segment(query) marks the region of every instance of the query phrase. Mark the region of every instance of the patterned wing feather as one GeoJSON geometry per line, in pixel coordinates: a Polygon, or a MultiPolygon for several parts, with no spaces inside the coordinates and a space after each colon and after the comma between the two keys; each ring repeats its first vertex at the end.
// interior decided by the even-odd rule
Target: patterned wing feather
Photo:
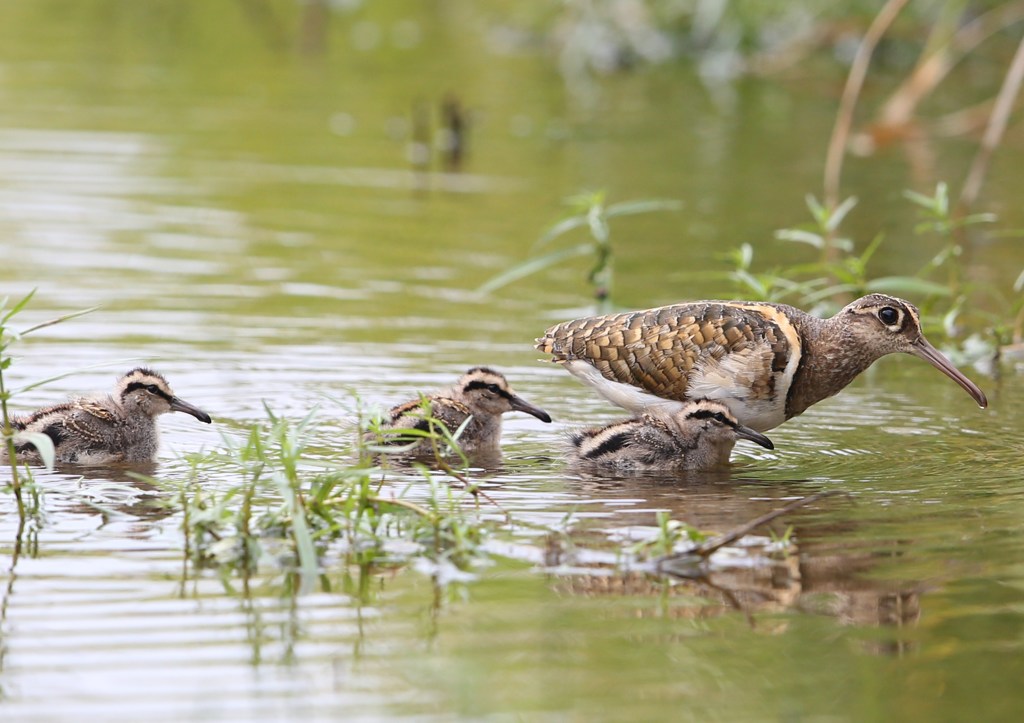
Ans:
{"type": "MultiPolygon", "coordinates": [[[[429,398],[429,414],[454,432],[470,414],[470,409],[460,402],[446,397],[433,396],[429,398]]],[[[393,408],[389,411],[389,418],[386,426],[393,429],[408,429],[413,428],[428,432],[430,425],[425,419],[423,405],[420,400],[413,400],[393,408]]]]}
{"type": "Polygon", "coordinates": [[[63,426],[75,437],[81,440],[89,442],[97,446],[103,446],[110,428],[105,425],[116,426],[118,423],[118,417],[97,400],[84,399],[77,402],[71,413],[65,416],[62,421],[63,426]],[[97,424],[97,420],[105,424],[97,424]]]}
{"type": "MultiPolygon", "coordinates": [[[[772,305],[722,302],[703,302],[668,306],[650,310],[579,319],[553,326],[538,342],[537,349],[552,355],[555,363],[581,360],[593,365],[605,379],[639,387],[659,397],[683,401],[688,397],[692,384],[717,369],[726,368],[724,374],[762,380],[765,385],[785,368],[790,355],[790,341],[777,324],[779,310],[772,305]]],[[[770,394],[770,389],[753,389],[755,395],[770,394]]]]}

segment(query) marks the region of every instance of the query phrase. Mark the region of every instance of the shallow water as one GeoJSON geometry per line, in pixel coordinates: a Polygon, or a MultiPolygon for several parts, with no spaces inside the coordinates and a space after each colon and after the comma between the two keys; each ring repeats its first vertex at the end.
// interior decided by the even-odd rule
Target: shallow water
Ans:
{"type": "MultiPolygon", "coordinates": [[[[684,479],[591,477],[567,471],[556,453],[567,429],[620,416],[561,371],[538,361],[531,341],[553,322],[589,312],[585,262],[555,268],[483,298],[472,291],[481,281],[526,257],[533,240],[564,211],[559,200],[583,189],[607,188],[611,199],[680,198],[685,209],[615,221],[617,303],[627,309],[725,295],[723,251],[746,240],[763,256],[796,261],[803,250],[770,240],[773,229],[804,221],[803,196],[816,189],[842,75],[815,78],[813,87],[748,79],[725,102],[680,67],[607,79],[597,109],[577,106],[544,55],[489,48],[498,21],[461,2],[337,10],[322,53],[296,51],[300,4],[274,6],[271,16],[245,13],[260,4],[15,1],[0,7],[0,281],[12,299],[38,289],[18,328],[96,304],[98,311],[25,338],[5,379],[15,387],[78,369],[83,371],[15,397],[19,411],[111,385],[118,373],[141,362],[162,370],[180,396],[212,412],[211,427],[182,415],[165,416],[158,478],[179,479],[188,468],[181,454],[216,447],[266,416],[262,405],[297,419],[319,404],[318,455],[342,459],[351,449],[353,397],[382,406],[446,384],[467,367],[485,362],[504,371],[520,394],[551,412],[555,424],[509,415],[501,469],[479,474],[489,495],[522,524],[490,540],[494,564],[440,590],[421,569],[361,572],[328,565],[329,590],[290,598],[271,586],[230,594],[213,573],[182,582],[181,512],[150,503],[167,494],[109,473],[39,472],[47,513],[35,546],[11,556],[17,518],[9,494],[0,498],[0,537],[6,578],[0,627],[0,706],[9,720],[276,720],[414,718],[975,720],[1020,718],[1024,608],[1021,377],[977,378],[992,402],[984,412],[946,378],[911,358],[886,358],[841,394],[771,433],[776,452],[740,444],[731,473],[684,479]],[[705,531],[723,531],[810,493],[841,492],[782,518],[771,529],[793,528],[794,545],[783,555],[768,555],[765,529],[716,555],[704,580],[652,576],[616,565],[631,540],[651,533],[658,510],[705,531]],[[469,154],[460,172],[413,173],[406,160],[410,107],[452,92],[472,111],[469,154]],[[560,525],[569,516],[573,546],[558,547],[525,524],[560,525]]],[[[933,247],[908,232],[912,220],[898,191],[961,176],[971,149],[953,140],[936,146],[936,166],[923,176],[896,152],[848,163],[845,190],[863,199],[850,220],[858,240],[886,230],[877,275],[908,273],[933,247]]],[[[1020,134],[1010,133],[985,189],[1008,228],[1021,225],[1020,134]]],[[[1024,262],[1012,238],[973,249],[967,274],[1008,289],[1024,262]]],[[[224,488],[234,481],[213,469],[203,484],[224,488]]]]}

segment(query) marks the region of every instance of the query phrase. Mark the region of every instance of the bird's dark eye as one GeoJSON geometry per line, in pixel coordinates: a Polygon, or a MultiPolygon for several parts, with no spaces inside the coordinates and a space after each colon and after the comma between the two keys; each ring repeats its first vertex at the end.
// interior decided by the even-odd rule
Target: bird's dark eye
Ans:
{"type": "Polygon", "coordinates": [[[499,394],[501,389],[495,384],[491,383],[486,386],[487,390],[492,393],[499,394]]]}
{"type": "Polygon", "coordinates": [[[727,421],[722,413],[715,413],[712,418],[722,424],[727,425],[727,421]]]}
{"type": "Polygon", "coordinates": [[[884,307],[878,311],[878,317],[882,323],[888,326],[896,324],[899,319],[899,312],[895,309],[891,307],[884,307]]]}
{"type": "Polygon", "coordinates": [[[154,394],[159,394],[160,391],[158,386],[153,384],[151,384],[146,386],[146,390],[154,394]]]}

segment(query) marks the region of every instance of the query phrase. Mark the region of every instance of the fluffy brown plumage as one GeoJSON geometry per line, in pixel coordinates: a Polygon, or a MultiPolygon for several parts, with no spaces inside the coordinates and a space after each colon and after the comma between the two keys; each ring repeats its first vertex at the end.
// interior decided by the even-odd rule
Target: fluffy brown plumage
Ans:
{"type": "MultiPolygon", "coordinates": [[[[116,463],[150,462],[155,459],[160,440],[155,417],[168,412],[185,412],[206,423],[213,421],[207,413],[175,396],[166,379],[154,371],[144,368],[137,368],[120,377],[111,395],[78,398],[11,419],[12,426],[16,432],[41,433],[49,437],[54,446],[57,463],[100,465],[116,463]]],[[[41,462],[38,451],[32,444],[16,437],[16,450],[19,461],[34,463],[41,462]]],[[[6,459],[6,451],[0,453],[6,459]]]]}
{"type": "Polygon", "coordinates": [[[726,466],[737,439],[747,439],[768,449],[774,449],[771,439],[738,423],[727,407],[719,402],[700,400],[687,403],[678,411],[666,418],[648,414],[600,427],[574,432],[570,438],[570,460],[581,466],[630,470],[677,470],[704,471],[726,466]]]}
{"type": "Polygon", "coordinates": [[[454,433],[469,419],[458,440],[460,447],[467,452],[495,449],[499,447],[503,414],[513,411],[526,412],[546,423],[552,420],[546,412],[515,394],[502,374],[487,367],[474,367],[466,372],[452,387],[393,407],[382,421],[381,428],[385,433],[381,441],[369,433],[366,440],[407,445],[420,441],[411,452],[421,453],[430,451],[431,441],[412,435],[401,435],[400,430],[430,431],[428,414],[454,433]]]}

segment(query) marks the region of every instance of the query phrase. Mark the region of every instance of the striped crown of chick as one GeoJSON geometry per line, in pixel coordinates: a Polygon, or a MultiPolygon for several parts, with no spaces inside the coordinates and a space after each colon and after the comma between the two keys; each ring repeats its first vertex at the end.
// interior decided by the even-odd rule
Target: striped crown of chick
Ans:
{"type": "Polygon", "coordinates": [[[673,470],[706,471],[726,466],[737,439],[746,439],[768,449],[774,449],[773,443],[766,436],[738,423],[727,406],[717,401],[700,400],[685,403],[678,411],[667,417],[646,414],[600,427],[574,432],[570,438],[570,461],[585,466],[640,470],[673,470]]]}
{"type": "Polygon", "coordinates": [[[706,398],[723,402],[742,424],[764,432],[805,411],[811,405],[839,392],[880,357],[901,351],[924,359],[958,383],[982,408],[988,404],[984,393],[928,342],[922,332],[918,309],[905,300],[881,294],[871,294],[853,301],[831,318],[821,319],[789,305],[742,301],[698,301],[633,312],[577,319],[552,326],[535,346],[610,401],[637,414],[654,410],[668,415],[689,400],[706,398]]]}
{"type": "MultiPolygon", "coordinates": [[[[101,465],[128,462],[152,462],[155,458],[160,443],[155,417],[170,412],[184,412],[205,423],[213,421],[206,412],[176,396],[165,378],[155,371],[141,367],[132,370],[118,379],[112,394],[93,397],[80,397],[11,419],[12,426],[17,433],[41,433],[49,437],[54,447],[56,463],[101,465]]],[[[16,433],[16,450],[19,461],[37,463],[42,460],[35,446],[16,433]]]]}
{"type": "MultiPolygon", "coordinates": [[[[498,448],[500,441],[503,414],[514,411],[527,413],[546,423],[552,422],[550,416],[542,409],[528,402],[513,391],[504,375],[490,368],[481,366],[471,368],[450,388],[392,407],[381,424],[383,430],[415,429],[425,433],[431,429],[427,415],[442,424],[453,434],[466,423],[458,441],[464,451],[498,448]]],[[[421,437],[408,437],[387,435],[386,442],[394,444],[410,444],[420,438],[419,451],[430,447],[430,441],[421,437]]]]}

